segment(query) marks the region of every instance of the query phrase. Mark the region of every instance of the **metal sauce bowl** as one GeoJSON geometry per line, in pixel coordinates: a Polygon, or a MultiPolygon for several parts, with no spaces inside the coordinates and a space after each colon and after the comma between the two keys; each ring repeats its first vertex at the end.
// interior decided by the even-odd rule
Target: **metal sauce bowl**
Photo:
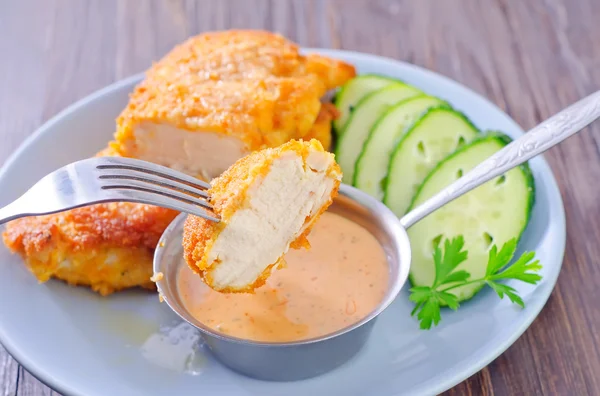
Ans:
{"type": "Polygon", "coordinates": [[[235,371],[257,379],[283,381],[299,380],[319,375],[333,369],[346,362],[360,350],[367,340],[377,317],[395,298],[407,279],[411,257],[408,236],[398,219],[388,208],[367,194],[347,185],[342,185],[338,196],[328,210],[344,217],[362,226],[376,238],[385,251],[389,268],[389,285],[387,293],[379,305],[367,316],[360,321],[337,331],[320,337],[291,342],[258,342],[229,336],[219,332],[203,324],[192,316],[184,307],[177,288],[177,279],[181,266],[186,265],[183,259],[182,234],[185,214],[179,215],[163,233],[154,257],[154,273],[162,272],[164,276],[157,284],[158,289],[167,304],[176,314],[199,330],[205,342],[218,360],[235,371]]]}

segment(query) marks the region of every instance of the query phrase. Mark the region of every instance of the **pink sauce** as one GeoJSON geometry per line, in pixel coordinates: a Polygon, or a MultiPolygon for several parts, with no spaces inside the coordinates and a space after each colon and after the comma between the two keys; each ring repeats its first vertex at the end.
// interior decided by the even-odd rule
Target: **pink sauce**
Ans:
{"type": "Polygon", "coordinates": [[[369,232],[357,224],[341,216],[325,212],[314,227],[308,238],[311,244],[311,250],[291,250],[285,255],[286,268],[274,271],[265,285],[256,290],[256,294],[222,294],[209,288],[186,266],[182,267],[178,279],[178,286],[185,308],[199,321],[212,328],[231,336],[258,341],[277,342],[294,341],[321,336],[339,330],[364,318],[381,302],[388,288],[388,266],[384,250],[369,232]]]}

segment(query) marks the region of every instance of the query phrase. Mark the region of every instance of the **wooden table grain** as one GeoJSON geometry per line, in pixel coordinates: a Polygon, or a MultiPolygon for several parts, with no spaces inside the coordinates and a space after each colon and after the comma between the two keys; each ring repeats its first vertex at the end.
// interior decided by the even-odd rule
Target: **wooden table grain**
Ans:
{"type": "MultiPolygon", "coordinates": [[[[378,54],[421,65],[456,80],[491,99],[526,129],[581,97],[600,88],[600,0],[294,0],[216,0],[212,1],[92,0],[6,0],[0,2],[0,164],[37,127],[71,103],[112,82],[141,71],[186,37],[203,31],[236,28],[261,28],[279,32],[305,46],[339,48],[378,54]]],[[[600,138],[600,123],[553,149],[546,155],[558,180],[566,208],[568,238],[564,265],[556,288],[543,311],[524,335],[508,350],[487,367],[449,391],[448,395],[600,395],[600,138]]],[[[56,395],[22,368],[4,350],[0,350],[0,394],[5,395],[56,395]]]]}

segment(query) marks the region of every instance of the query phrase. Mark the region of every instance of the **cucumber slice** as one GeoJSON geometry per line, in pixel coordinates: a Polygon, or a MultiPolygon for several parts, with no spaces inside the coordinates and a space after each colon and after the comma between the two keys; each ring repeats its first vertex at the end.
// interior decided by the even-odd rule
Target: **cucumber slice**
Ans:
{"type": "MultiPolygon", "coordinates": [[[[412,263],[410,273],[410,280],[413,285],[432,285],[435,273],[432,255],[434,245],[445,239],[463,235],[465,243],[464,249],[468,251],[468,258],[456,268],[470,272],[472,280],[485,276],[489,250],[493,244],[500,248],[504,243],[513,238],[520,238],[529,220],[534,202],[535,189],[533,177],[526,163],[492,180],[439,209],[410,228],[408,232],[412,248],[412,263]]],[[[415,196],[411,207],[416,207],[499,150],[510,142],[510,138],[497,132],[478,139],[454,153],[439,164],[428,176],[415,196]]],[[[471,284],[449,291],[457,296],[460,302],[470,298],[484,286],[480,284],[471,284]]]]}
{"type": "Polygon", "coordinates": [[[421,94],[419,90],[411,86],[401,83],[395,83],[371,93],[362,99],[354,109],[337,143],[336,152],[336,159],[342,170],[343,174],[343,182],[347,184],[352,183],[354,171],[355,163],[362,150],[365,141],[372,126],[381,115],[393,105],[405,99],[421,94]]]}
{"type": "Polygon", "coordinates": [[[429,109],[422,117],[418,119],[404,135],[392,154],[385,186],[384,203],[399,217],[405,214],[416,191],[427,175],[441,160],[461,146],[471,141],[479,134],[477,128],[462,114],[446,106],[429,109]]]}
{"type": "Polygon", "coordinates": [[[384,113],[377,121],[371,130],[355,166],[354,179],[354,186],[381,200],[384,194],[384,190],[382,185],[388,170],[390,159],[393,149],[408,127],[430,107],[445,105],[449,105],[441,99],[425,95],[420,95],[402,101],[384,113]]]}
{"type": "Polygon", "coordinates": [[[347,82],[336,95],[333,102],[340,113],[339,118],[333,121],[333,125],[335,132],[340,134],[348,120],[353,109],[361,99],[370,93],[398,81],[387,77],[371,74],[367,74],[358,76],[347,82]]]}

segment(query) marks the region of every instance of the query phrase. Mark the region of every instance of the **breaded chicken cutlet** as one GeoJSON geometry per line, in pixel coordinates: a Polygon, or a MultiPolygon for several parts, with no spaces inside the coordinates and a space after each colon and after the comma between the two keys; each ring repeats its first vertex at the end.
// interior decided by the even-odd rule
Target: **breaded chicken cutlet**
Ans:
{"type": "Polygon", "coordinates": [[[262,31],[234,31],[203,33],[179,45],[149,70],[144,81],[135,88],[128,105],[119,118],[114,148],[122,155],[152,161],[209,180],[219,175],[234,162],[249,152],[268,147],[275,147],[293,139],[316,137],[328,148],[331,139],[330,121],[338,114],[320,101],[328,91],[343,84],[355,75],[354,66],[318,55],[300,55],[298,46],[279,35],[262,31]]]}
{"type": "Polygon", "coordinates": [[[282,257],[290,248],[308,247],[307,235],[315,221],[329,206],[337,194],[341,178],[341,172],[332,154],[326,152],[316,139],[309,142],[291,141],[280,146],[255,152],[239,160],[219,177],[213,180],[209,193],[214,212],[221,218],[219,223],[191,215],[186,218],[183,237],[184,257],[188,265],[201,276],[205,283],[214,289],[223,292],[250,292],[264,284],[273,267],[282,263],[282,257]]]}
{"type": "MultiPolygon", "coordinates": [[[[296,45],[275,34],[259,31],[226,31],[204,34],[191,38],[175,48],[147,71],[146,77],[131,94],[129,104],[118,118],[115,139],[100,155],[118,155],[142,159],[174,168],[209,181],[249,152],[267,147],[274,147],[293,139],[319,139],[327,149],[331,141],[330,123],[338,114],[334,105],[319,101],[326,91],[342,85],[356,74],[354,68],[346,63],[316,55],[301,56],[296,45]]],[[[159,237],[177,212],[142,204],[119,203],[96,205],[53,215],[19,219],[8,224],[2,238],[9,248],[23,257],[27,265],[41,282],[53,277],[78,285],[86,285],[104,295],[129,287],[154,287],[149,280],[152,273],[152,255],[159,237]]]]}
{"type": "MultiPolygon", "coordinates": [[[[72,285],[86,285],[103,295],[127,288],[140,286],[145,288],[154,289],[154,283],[151,282],[153,253],[157,243],[164,230],[178,213],[172,210],[148,205],[132,203],[107,203],[84,207],[51,215],[21,218],[8,223],[3,238],[5,245],[12,251],[21,255],[27,266],[40,282],[44,282],[53,277],[63,280],[72,285]]],[[[111,149],[107,149],[98,154],[99,156],[114,155],[111,149]]]]}

